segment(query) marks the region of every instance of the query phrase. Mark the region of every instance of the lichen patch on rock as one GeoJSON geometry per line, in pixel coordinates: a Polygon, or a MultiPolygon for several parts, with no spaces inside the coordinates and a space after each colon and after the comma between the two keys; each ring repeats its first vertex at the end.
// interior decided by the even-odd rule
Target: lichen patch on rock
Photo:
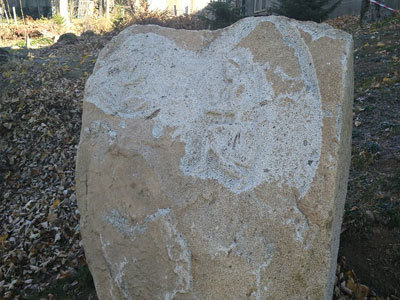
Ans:
{"type": "Polygon", "coordinates": [[[82,132],[77,161],[77,190],[84,246],[100,299],[279,299],[327,299],[331,298],[350,156],[352,88],[352,41],[350,36],[325,25],[299,22],[280,17],[245,18],[228,28],[217,31],[181,31],[152,26],[132,26],[113,39],[100,54],[93,74],[87,82],[84,105],[82,132]],[[306,279],[313,273],[315,280],[311,283],[306,279]]]}
{"type": "Polygon", "coordinates": [[[292,79],[279,67],[272,70],[285,80],[290,79],[295,80],[297,91],[275,93],[267,74],[271,66],[267,60],[262,64],[255,62],[251,50],[237,45],[239,41],[252,32],[260,20],[249,19],[242,22],[246,32],[237,31],[232,27],[216,37],[205,50],[194,51],[181,48],[170,37],[149,32],[128,36],[119,48],[108,56],[113,65],[99,63],[95,73],[89,80],[86,99],[109,114],[116,114],[124,118],[154,119],[153,135],[156,139],[162,136],[165,127],[175,128],[171,135],[186,144],[185,153],[181,160],[181,171],[188,176],[196,176],[203,179],[213,178],[236,193],[250,190],[263,182],[285,184],[297,188],[304,196],[312,181],[319,163],[322,141],[322,126],[321,97],[312,58],[300,34],[296,23],[291,23],[278,18],[270,18],[270,22],[280,31],[286,44],[294,50],[300,68],[298,77],[292,79]],[[135,60],[126,60],[133,52],[135,60]]]}

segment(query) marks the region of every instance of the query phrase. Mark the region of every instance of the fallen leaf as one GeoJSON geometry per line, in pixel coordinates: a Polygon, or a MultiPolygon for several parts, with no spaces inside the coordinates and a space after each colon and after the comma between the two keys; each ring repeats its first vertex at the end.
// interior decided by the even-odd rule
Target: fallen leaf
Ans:
{"type": "Polygon", "coordinates": [[[357,127],[361,126],[362,123],[360,121],[356,120],[354,123],[355,127],[357,127]]]}
{"type": "Polygon", "coordinates": [[[90,55],[86,54],[82,57],[82,60],[80,62],[81,66],[84,62],[85,64],[85,62],[89,56],[90,55]]]}
{"type": "Polygon", "coordinates": [[[54,240],[55,244],[59,239],[60,241],[61,237],[60,233],[57,233],[54,240]]]}
{"type": "Polygon", "coordinates": [[[1,236],[0,237],[0,243],[1,243],[7,239],[8,238],[8,234],[6,234],[1,236]]]}
{"type": "Polygon", "coordinates": [[[360,106],[356,106],[357,111],[360,112],[365,111],[365,108],[360,106]]]}
{"type": "MultiPolygon", "coordinates": [[[[354,211],[358,210],[358,207],[357,206],[353,206],[350,210],[350,211],[354,211]]],[[[350,274],[349,272],[351,272],[351,271],[348,272],[348,275],[350,278],[354,278],[353,277],[349,275],[350,274]]]]}
{"type": "Polygon", "coordinates": [[[48,222],[52,223],[51,224],[55,222],[57,219],[57,213],[54,212],[54,209],[51,209],[54,207],[51,207],[49,211],[48,217],[47,218],[48,222]]]}
{"type": "Polygon", "coordinates": [[[60,203],[61,202],[59,198],[57,198],[52,205],[54,206],[52,207],[57,207],[60,203]]]}
{"type": "Polygon", "coordinates": [[[4,75],[5,78],[9,78],[12,74],[13,73],[10,69],[9,71],[7,71],[4,75]]]}
{"type": "Polygon", "coordinates": [[[369,292],[369,288],[366,286],[362,284],[357,283],[355,294],[356,300],[366,300],[369,292]]]}
{"type": "Polygon", "coordinates": [[[30,237],[30,239],[38,239],[40,237],[40,233],[34,233],[36,234],[31,234],[30,237]]]}
{"type": "Polygon", "coordinates": [[[379,88],[380,87],[380,83],[378,82],[374,84],[370,87],[375,88],[379,88]]]}
{"type": "Polygon", "coordinates": [[[72,273],[69,271],[65,271],[61,270],[60,272],[59,279],[64,279],[68,278],[72,276],[72,273]]]}
{"type": "Polygon", "coordinates": [[[349,278],[347,281],[346,286],[351,290],[352,290],[353,293],[356,292],[357,287],[356,286],[355,282],[354,282],[353,278],[349,278]]]}

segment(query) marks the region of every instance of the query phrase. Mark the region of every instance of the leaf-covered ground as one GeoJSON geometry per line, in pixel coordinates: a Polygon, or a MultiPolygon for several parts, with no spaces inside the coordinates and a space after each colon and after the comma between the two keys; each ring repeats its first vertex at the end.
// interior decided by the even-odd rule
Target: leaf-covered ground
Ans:
{"type": "Polygon", "coordinates": [[[376,294],[393,299],[400,299],[400,60],[400,18],[394,18],[382,22],[351,28],[355,41],[355,85],[352,160],[344,220],[342,228],[340,254],[346,258],[346,270],[353,270],[347,281],[351,283],[351,277],[370,287],[370,295],[376,294]]]}
{"type": "MultiPolygon", "coordinates": [[[[100,37],[89,33],[77,39],[72,38],[63,40],[48,48],[27,51],[23,50],[15,51],[9,62],[1,64],[0,87],[0,186],[1,194],[0,217],[1,222],[0,243],[0,295],[7,300],[18,296],[22,298],[45,289],[55,281],[70,279],[81,279],[82,268],[86,264],[84,254],[80,242],[79,215],[76,202],[74,176],[75,158],[81,123],[81,107],[84,84],[93,67],[98,53],[107,41],[108,37],[100,37]]],[[[78,280],[72,280],[62,299],[68,294],[76,296],[86,292],[75,288],[81,287],[78,280]]]]}
{"type": "MultiPolygon", "coordinates": [[[[75,158],[81,123],[81,106],[85,82],[93,67],[99,51],[110,38],[89,32],[79,37],[67,37],[50,47],[34,50],[9,50],[14,55],[6,62],[0,62],[0,299],[95,299],[95,293],[80,242],[79,215],[76,204],[74,176],[75,158]]],[[[400,299],[400,110],[399,19],[359,27],[355,18],[339,18],[329,23],[353,33],[355,40],[355,90],[352,164],[342,233],[340,254],[334,299],[375,299],[400,299]]]]}

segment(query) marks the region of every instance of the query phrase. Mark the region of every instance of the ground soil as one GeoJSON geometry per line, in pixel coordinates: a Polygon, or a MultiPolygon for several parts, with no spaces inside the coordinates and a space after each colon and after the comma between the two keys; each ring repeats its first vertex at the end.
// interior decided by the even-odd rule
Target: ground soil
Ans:
{"type": "Polygon", "coordinates": [[[400,183],[400,66],[399,62],[400,52],[400,43],[399,39],[400,27],[398,19],[390,19],[383,22],[348,28],[353,34],[355,43],[355,85],[352,160],[344,220],[342,231],[339,255],[346,258],[345,270],[352,270],[359,281],[369,287],[373,292],[382,297],[400,297],[400,183]]]}

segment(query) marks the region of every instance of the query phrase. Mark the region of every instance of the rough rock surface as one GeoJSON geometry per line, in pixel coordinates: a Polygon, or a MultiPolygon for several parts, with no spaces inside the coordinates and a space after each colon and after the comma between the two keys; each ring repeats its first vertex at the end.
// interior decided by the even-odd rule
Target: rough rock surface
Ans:
{"type": "Polygon", "coordinates": [[[84,248],[100,299],[331,299],[350,157],[353,81],[352,40],[350,36],[327,25],[299,22],[280,17],[245,18],[231,27],[217,31],[184,31],[151,26],[133,26],[125,30],[110,42],[100,54],[93,74],[87,82],[76,176],[84,248]]]}

